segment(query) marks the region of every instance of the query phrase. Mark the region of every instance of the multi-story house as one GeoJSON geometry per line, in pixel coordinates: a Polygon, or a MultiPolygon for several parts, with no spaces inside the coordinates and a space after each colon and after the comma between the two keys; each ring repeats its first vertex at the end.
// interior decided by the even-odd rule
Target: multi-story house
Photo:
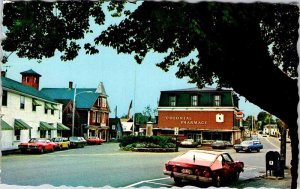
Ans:
{"type": "Polygon", "coordinates": [[[239,99],[235,93],[231,90],[225,90],[210,88],[205,88],[201,89],[197,88],[190,88],[181,90],[161,91],[158,109],[158,123],[157,128],[154,129],[155,134],[160,135],[174,135],[175,128],[179,128],[179,136],[186,138],[192,138],[201,143],[209,143],[215,140],[223,140],[228,141],[234,144],[237,140],[241,138],[241,133],[239,121],[235,118],[238,111],[238,103],[239,99]]]}
{"type": "Polygon", "coordinates": [[[48,138],[55,137],[60,134],[62,130],[69,129],[62,124],[62,104],[52,99],[39,91],[39,82],[41,75],[32,70],[21,72],[22,78],[22,83],[5,77],[5,72],[1,73],[2,88],[1,103],[2,101],[1,114],[1,118],[2,136],[1,141],[2,149],[16,148],[20,142],[28,141],[31,138],[48,138]]]}
{"type": "MultiPolygon", "coordinates": [[[[97,88],[73,88],[73,82],[69,82],[69,88],[43,88],[41,91],[48,96],[63,104],[63,124],[69,127],[70,129],[74,131],[73,135],[86,137],[95,136],[105,140],[109,140],[109,113],[110,111],[105,90],[103,83],[101,81],[97,88]],[[72,129],[74,96],[75,96],[75,105],[74,128],[72,129]]],[[[73,134],[69,132],[69,136],[73,134]]]]}

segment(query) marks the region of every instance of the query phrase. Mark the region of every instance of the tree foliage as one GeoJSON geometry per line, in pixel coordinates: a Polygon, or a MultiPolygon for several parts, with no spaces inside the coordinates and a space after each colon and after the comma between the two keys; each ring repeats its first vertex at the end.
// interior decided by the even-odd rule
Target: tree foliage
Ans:
{"type": "MultiPolygon", "coordinates": [[[[44,58],[54,57],[55,53],[62,52],[61,59],[63,61],[72,60],[77,57],[80,50],[84,49],[86,53],[91,55],[99,52],[93,41],[84,43],[82,47],[77,40],[83,39],[86,34],[94,32],[91,27],[91,19],[98,25],[103,25],[105,21],[105,15],[103,11],[103,6],[104,1],[96,1],[98,2],[88,1],[60,2],[42,2],[34,1],[32,2],[17,2],[5,4],[3,12],[4,12],[3,23],[6,29],[6,39],[3,43],[3,49],[7,52],[16,52],[19,57],[31,59],[36,59],[40,60],[44,58]]],[[[124,10],[124,1],[111,1],[107,6],[113,17],[119,16],[122,13],[127,15],[131,12],[124,10]]]]}

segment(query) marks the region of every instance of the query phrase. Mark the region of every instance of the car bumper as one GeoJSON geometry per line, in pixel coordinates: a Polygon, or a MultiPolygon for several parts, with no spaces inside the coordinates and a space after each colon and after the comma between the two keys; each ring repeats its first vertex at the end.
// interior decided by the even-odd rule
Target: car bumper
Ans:
{"type": "Polygon", "coordinates": [[[182,173],[175,172],[169,171],[164,170],[164,172],[163,170],[164,175],[168,175],[175,178],[179,178],[187,180],[199,181],[201,182],[210,183],[212,182],[212,178],[202,177],[200,176],[190,175],[182,173]]]}

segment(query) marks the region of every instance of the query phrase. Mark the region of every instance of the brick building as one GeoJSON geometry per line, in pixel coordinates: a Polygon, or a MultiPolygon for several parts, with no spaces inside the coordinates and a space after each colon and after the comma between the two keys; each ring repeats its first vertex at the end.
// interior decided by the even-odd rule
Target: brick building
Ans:
{"type": "Polygon", "coordinates": [[[241,132],[239,122],[236,118],[236,113],[239,112],[238,105],[239,98],[237,96],[232,90],[226,89],[202,88],[204,89],[194,88],[193,88],[179,90],[161,91],[158,109],[158,123],[157,128],[154,129],[155,134],[162,135],[173,136],[175,127],[179,127],[179,136],[182,138],[192,138],[197,141],[203,143],[210,143],[216,140],[224,140],[234,144],[237,140],[241,138],[241,132]]]}

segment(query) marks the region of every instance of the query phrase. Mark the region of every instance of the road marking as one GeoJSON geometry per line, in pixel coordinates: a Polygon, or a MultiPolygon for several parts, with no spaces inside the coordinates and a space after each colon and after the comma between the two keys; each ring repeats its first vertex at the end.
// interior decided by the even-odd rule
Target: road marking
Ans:
{"type": "Polygon", "coordinates": [[[173,185],[163,184],[163,183],[149,182],[145,182],[148,183],[164,186],[173,187],[173,185]]]}
{"type": "Polygon", "coordinates": [[[162,178],[154,179],[150,180],[146,180],[135,183],[132,184],[124,187],[122,188],[130,188],[143,183],[148,182],[154,181],[161,180],[169,179],[171,177],[164,177],[162,178]]]}

